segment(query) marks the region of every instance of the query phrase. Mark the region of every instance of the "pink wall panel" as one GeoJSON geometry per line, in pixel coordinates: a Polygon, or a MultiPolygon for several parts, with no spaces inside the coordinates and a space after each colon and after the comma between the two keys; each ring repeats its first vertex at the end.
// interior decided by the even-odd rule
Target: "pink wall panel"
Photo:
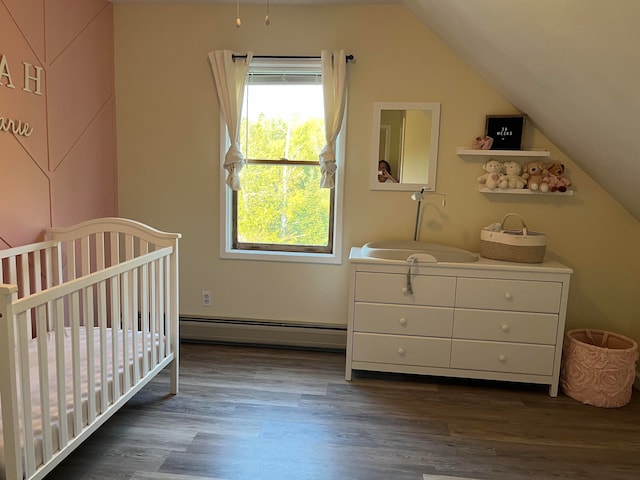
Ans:
{"type": "Polygon", "coordinates": [[[52,180],[52,216],[53,224],[59,226],[67,226],[90,217],[100,210],[107,201],[116,188],[116,166],[111,160],[115,155],[114,102],[110,101],[101,111],[93,122],[88,126],[86,130],[54,174],[52,180]]]}
{"type": "Polygon", "coordinates": [[[55,169],[82,134],[84,130],[113,95],[114,91],[113,25],[111,9],[104,11],[90,23],[75,40],[53,63],[48,72],[49,117],[50,147],[50,158],[51,168],[55,169]]]}
{"type": "MultiPolygon", "coordinates": [[[[29,137],[19,135],[15,137],[23,146],[33,160],[46,170],[47,166],[46,94],[46,73],[44,69],[40,74],[40,86],[41,94],[25,92],[25,87],[35,92],[37,87],[35,80],[29,80],[25,86],[24,61],[34,66],[29,70],[31,76],[35,76],[35,66],[45,67],[36,56],[30,46],[29,41],[22,33],[22,26],[15,23],[6,8],[0,4],[0,55],[4,56],[4,66],[0,72],[0,117],[26,123],[34,129],[29,137]]],[[[1,135],[8,135],[4,131],[1,135]]]]}
{"type": "MultiPolygon", "coordinates": [[[[44,231],[53,225],[65,225],[86,219],[117,214],[117,169],[114,102],[113,29],[113,7],[108,1],[99,0],[0,0],[0,119],[6,127],[9,121],[26,123],[34,130],[27,136],[0,129],[0,184],[2,188],[2,200],[0,204],[0,249],[40,240],[44,231]],[[25,91],[24,62],[41,67],[41,95],[25,91]]],[[[35,91],[35,80],[27,80],[27,87],[35,91]]],[[[32,67],[29,74],[37,75],[32,67]]]]}
{"type": "Polygon", "coordinates": [[[29,45],[35,55],[38,57],[40,62],[44,62],[45,43],[44,36],[45,29],[44,26],[44,0],[2,0],[9,10],[16,23],[20,28],[25,38],[28,39],[29,45]]]}
{"type": "Polygon", "coordinates": [[[46,58],[49,63],[53,63],[58,56],[62,53],[65,48],[71,44],[87,25],[91,24],[96,16],[105,9],[105,0],[58,0],[54,2],[49,1],[45,3],[46,20],[47,24],[46,35],[46,58]]]}
{"type": "Polygon", "coordinates": [[[2,185],[2,201],[0,201],[0,237],[7,243],[12,246],[20,245],[41,239],[41,232],[49,226],[50,213],[49,204],[49,180],[47,176],[23,149],[13,136],[3,132],[0,136],[0,174],[2,185]]]}

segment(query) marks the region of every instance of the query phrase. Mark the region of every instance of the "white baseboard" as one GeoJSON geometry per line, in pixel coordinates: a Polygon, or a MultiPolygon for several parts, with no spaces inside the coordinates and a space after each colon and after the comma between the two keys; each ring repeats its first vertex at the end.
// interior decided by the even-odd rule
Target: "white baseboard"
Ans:
{"type": "Polygon", "coordinates": [[[342,350],[346,350],[346,328],[334,325],[300,324],[276,323],[263,321],[247,320],[180,317],[180,336],[181,340],[203,341],[257,345],[342,350]]]}

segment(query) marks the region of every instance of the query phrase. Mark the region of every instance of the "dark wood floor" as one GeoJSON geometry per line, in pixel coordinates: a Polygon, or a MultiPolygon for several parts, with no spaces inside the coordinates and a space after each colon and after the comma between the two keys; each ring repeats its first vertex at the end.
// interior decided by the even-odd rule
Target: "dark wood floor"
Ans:
{"type": "Polygon", "coordinates": [[[359,373],[351,382],[344,381],[344,353],[194,344],[181,345],[181,393],[168,397],[168,374],[159,376],[48,476],[46,480],[100,479],[175,480],[405,480],[468,478],[483,480],[558,479],[587,479],[610,480],[640,478],[640,392],[635,391],[631,402],[623,408],[605,409],[584,405],[564,395],[554,399],[547,395],[547,387],[539,386],[381,374],[359,373]]]}

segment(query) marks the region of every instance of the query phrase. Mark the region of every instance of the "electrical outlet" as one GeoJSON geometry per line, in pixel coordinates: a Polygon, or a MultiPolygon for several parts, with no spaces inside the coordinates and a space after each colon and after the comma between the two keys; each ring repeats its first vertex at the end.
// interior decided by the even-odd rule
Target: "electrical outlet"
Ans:
{"type": "Polygon", "coordinates": [[[207,291],[203,290],[202,293],[202,305],[205,306],[211,306],[212,304],[212,295],[211,291],[207,291]]]}

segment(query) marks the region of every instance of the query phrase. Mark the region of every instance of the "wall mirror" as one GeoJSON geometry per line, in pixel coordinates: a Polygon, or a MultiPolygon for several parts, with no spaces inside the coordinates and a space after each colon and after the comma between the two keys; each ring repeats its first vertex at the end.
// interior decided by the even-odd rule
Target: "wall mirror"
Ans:
{"type": "Polygon", "coordinates": [[[370,174],[371,190],[416,191],[424,187],[426,191],[434,191],[436,187],[440,109],[440,103],[400,102],[375,102],[374,106],[373,119],[373,138],[370,174]]]}

